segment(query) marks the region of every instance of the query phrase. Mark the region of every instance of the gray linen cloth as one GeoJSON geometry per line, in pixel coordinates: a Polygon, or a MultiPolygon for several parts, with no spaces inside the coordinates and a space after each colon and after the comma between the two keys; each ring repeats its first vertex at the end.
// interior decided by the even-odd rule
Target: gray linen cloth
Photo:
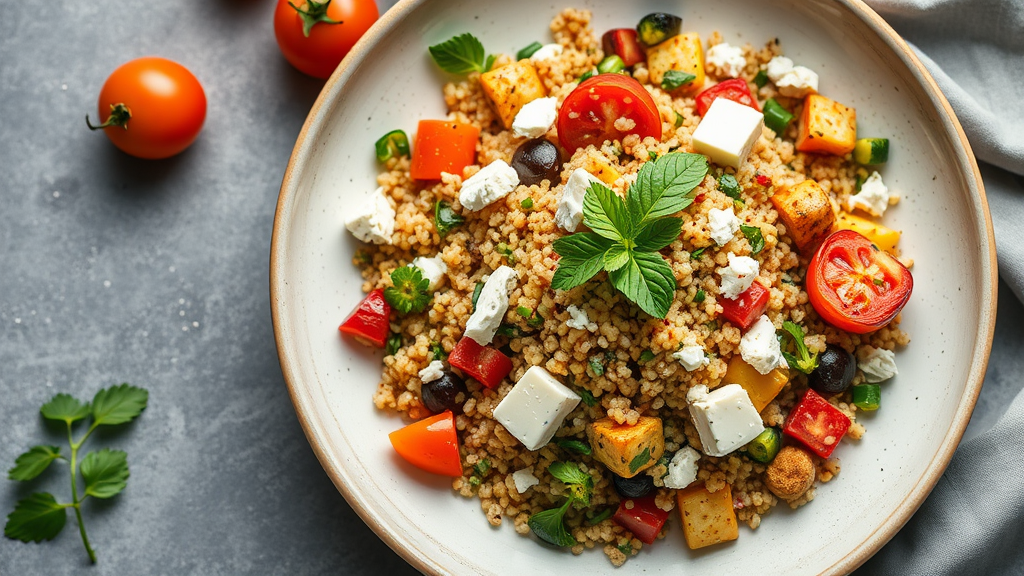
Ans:
{"type": "MultiPolygon", "coordinates": [[[[917,51],[957,113],[980,164],[994,223],[1000,274],[1019,299],[1024,299],[1024,62],[1024,0],[869,0],[869,4],[895,28],[917,51]]],[[[939,575],[1024,575],[1024,436],[1024,392],[1019,393],[995,425],[960,445],[947,470],[930,496],[910,521],[858,574],[939,575]]]]}

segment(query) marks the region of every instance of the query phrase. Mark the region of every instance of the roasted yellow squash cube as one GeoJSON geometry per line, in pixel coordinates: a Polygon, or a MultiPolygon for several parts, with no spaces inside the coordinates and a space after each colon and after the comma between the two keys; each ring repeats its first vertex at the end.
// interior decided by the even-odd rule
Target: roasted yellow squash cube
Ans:
{"type": "Polygon", "coordinates": [[[481,74],[480,79],[481,87],[491,101],[503,124],[506,129],[510,129],[515,117],[524,105],[538,98],[547,96],[546,90],[533,65],[527,60],[521,60],[481,74]]]}
{"type": "Polygon", "coordinates": [[[817,94],[811,94],[805,98],[803,111],[800,118],[798,134],[795,144],[796,150],[804,152],[817,152],[844,155],[853,151],[856,140],[856,113],[854,109],[817,94]]]}
{"type": "Polygon", "coordinates": [[[843,212],[838,216],[837,223],[837,228],[840,229],[852,230],[865,236],[880,249],[888,252],[892,252],[896,248],[902,232],[888,228],[869,219],[850,214],[843,212]]]}
{"type": "Polygon", "coordinates": [[[779,393],[788,381],[788,372],[778,367],[767,374],[762,374],[736,354],[730,361],[722,384],[738,384],[746,391],[756,410],[760,413],[779,393]]]}
{"type": "Polygon", "coordinates": [[[690,32],[674,36],[655,46],[647,49],[647,63],[650,81],[654,85],[661,86],[665,73],[671,70],[692,74],[696,77],[690,82],[681,86],[678,91],[683,94],[692,94],[697,92],[702,88],[705,81],[704,59],[701,39],[698,33],[690,32]]]}
{"type": "Polygon", "coordinates": [[[682,520],[684,537],[690,549],[697,549],[728,541],[738,539],[738,524],[732,501],[731,486],[727,484],[716,492],[709,492],[702,483],[677,491],[677,503],[682,520]]]}
{"type": "Polygon", "coordinates": [[[606,186],[611,186],[621,175],[615,168],[603,160],[591,157],[588,157],[584,162],[583,168],[603,182],[606,186]]]}
{"type": "Polygon", "coordinates": [[[797,245],[798,251],[809,257],[821,242],[834,231],[836,218],[828,194],[823,191],[816,181],[808,179],[787,188],[777,190],[771,200],[787,230],[789,235],[797,245]]]}
{"type": "Polygon", "coordinates": [[[663,454],[665,446],[662,419],[654,417],[640,417],[636,425],[618,424],[610,418],[603,418],[588,425],[587,431],[594,457],[614,473],[625,478],[630,478],[653,466],[663,454]]]}

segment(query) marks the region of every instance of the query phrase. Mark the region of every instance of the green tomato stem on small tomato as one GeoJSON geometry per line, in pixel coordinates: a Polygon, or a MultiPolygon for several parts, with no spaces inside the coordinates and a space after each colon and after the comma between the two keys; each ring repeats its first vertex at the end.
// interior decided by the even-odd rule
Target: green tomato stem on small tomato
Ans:
{"type": "Polygon", "coordinates": [[[97,130],[112,126],[120,127],[127,131],[128,123],[132,116],[130,109],[124,103],[119,103],[110,105],[111,112],[106,121],[96,126],[92,125],[87,114],[86,119],[87,126],[91,130],[97,130]]]}
{"type": "Polygon", "coordinates": [[[319,23],[334,24],[342,24],[342,21],[332,19],[327,16],[327,10],[332,0],[319,1],[317,0],[305,0],[306,10],[300,9],[297,5],[290,1],[288,3],[300,16],[303,21],[303,30],[304,36],[308,38],[311,30],[313,26],[319,23]]]}

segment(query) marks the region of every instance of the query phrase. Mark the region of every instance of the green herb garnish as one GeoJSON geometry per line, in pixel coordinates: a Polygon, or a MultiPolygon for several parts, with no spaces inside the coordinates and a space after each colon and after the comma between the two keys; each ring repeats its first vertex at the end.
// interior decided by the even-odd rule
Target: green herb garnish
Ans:
{"type": "Polygon", "coordinates": [[[481,294],[485,284],[484,282],[478,282],[475,286],[471,299],[473,313],[474,311],[475,313],[478,300],[481,294]]]}
{"type": "Polygon", "coordinates": [[[401,348],[403,343],[401,334],[392,332],[389,335],[386,341],[385,349],[386,355],[394,355],[401,348]]]}
{"type": "Polygon", "coordinates": [[[661,88],[667,91],[671,91],[691,82],[696,79],[696,76],[692,74],[675,70],[670,70],[665,72],[661,83],[661,88]]]}
{"type": "Polygon", "coordinates": [[[726,195],[734,200],[742,201],[741,194],[741,188],[735,176],[728,174],[722,174],[718,179],[718,188],[726,195]]]}
{"type": "Polygon", "coordinates": [[[592,407],[596,405],[597,401],[593,394],[587,389],[581,388],[576,391],[580,396],[584,404],[588,406],[588,407],[592,407]]]}
{"type": "Polygon", "coordinates": [[[387,302],[401,313],[406,314],[412,312],[419,313],[425,310],[432,298],[429,288],[429,281],[423,277],[420,268],[412,266],[402,266],[393,271],[390,276],[393,286],[384,288],[384,295],[387,302]]]}
{"type": "Polygon", "coordinates": [[[706,292],[702,289],[698,289],[698,290],[693,299],[693,302],[698,304],[704,302],[706,298],[706,292]]]}
{"type": "Polygon", "coordinates": [[[768,78],[766,70],[760,70],[755,76],[753,80],[755,84],[759,89],[765,86],[768,82],[768,78]]]}
{"type": "Polygon", "coordinates": [[[533,208],[534,204],[533,198],[527,198],[521,201],[521,207],[528,210],[533,208]]]}
{"type": "Polygon", "coordinates": [[[406,156],[410,154],[410,146],[408,138],[406,134],[403,130],[393,130],[383,136],[375,142],[375,150],[378,161],[384,162],[394,157],[406,156]]]}
{"type": "Polygon", "coordinates": [[[530,58],[533,54],[544,46],[539,42],[535,41],[520,50],[516,53],[516,59],[517,61],[530,58]]]}
{"type": "Polygon", "coordinates": [[[809,374],[818,367],[818,353],[811,354],[804,343],[804,330],[796,324],[790,321],[784,321],[782,330],[779,333],[780,342],[785,346],[787,338],[792,341],[796,351],[795,355],[783,349],[782,353],[790,368],[797,370],[805,374],[809,374]]]}
{"type": "Polygon", "coordinates": [[[690,253],[690,259],[693,260],[699,259],[704,252],[709,247],[702,247],[697,249],[690,253]]]}
{"type": "Polygon", "coordinates": [[[442,361],[446,360],[448,356],[443,347],[439,342],[430,342],[431,359],[432,361],[437,360],[442,361]]]}
{"type": "Polygon", "coordinates": [[[533,314],[533,310],[530,308],[522,306],[518,306],[516,310],[519,315],[524,318],[529,319],[533,314]]]}
{"type": "Polygon", "coordinates": [[[595,75],[595,71],[594,70],[590,70],[581,75],[578,81],[578,83],[582,83],[584,81],[594,76],[595,75]]]}
{"type": "Polygon", "coordinates": [[[762,232],[760,228],[756,226],[741,225],[740,227],[741,231],[751,245],[752,253],[754,256],[764,249],[765,244],[762,232]]]}
{"type": "Polygon", "coordinates": [[[554,545],[564,547],[573,546],[578,543],[565,527],[563,519],[570,506],[579,509],[589,507],[593,490],[593,478],[575,464],[560,462],[553,462],[547,471],[553,476],[567,485],[569,498],[558,508],[542,511],[531,516],[528,521],[529,528],[541,539],[554,545]]]}
{"type": "Polygon", "coordinates": [[[678,238],[682,225],[682,219],[668,216],[684,209],[692,203],[695,189],[707,172],[707,160],[703,155],[687,153],[671,153],[642,165],[635,184],[630,187],[625,201],[599,182],[592,183],[585,196],[583,204],[584,222],[593,232],[579,233],[557,239],[553,246],[561,258],[552,280],[552,288],[566,291],[587,282],[602,270],[607,271],[612,284],[628,298],[650,315],[659,318],[666,316],[676,288],[673,271],[658,251],[678,238]]]}
{"type": "Polygon", "coordinates": [[[675,116],[674,125],[676,128],[681,127],[684,121],[684,116],[677,112],[675,112],[675,116]]]}
{"type": "Polygon", "coordinates": [[[590,455],[592,451],[591,447],[587,444],[578,440],[568,439],[556,439],[554,444],[564,449],[582,455],[590,455]]]}
{"type": "Polygon", "coordinates": [[[496,251],[504,256],[511,266],[516,263],[516,259],[513,249],[503,242],[496,245],[496,251]]]}
{"type": "Polygon", "coordinates": [[[632,459],[629,464],[629,469],[631,474],[635,474],[638,470],[650,462],[652,458],[649,447],[645,447],[643,451],[632,459]]]}
{"type": "Polygon", "coordinates": [[[449,231],[465,222],[465,218],[455,213],[448,202],[440,199],[435,205],[435,227],[439,235],[443,238],[449,231]]]}
{"type": "Polygon", "coordinates": [[[655,353],[649,349],[644,349],[641,353],[639,357],[639,361],[647,363],[655,359],[655,353]]]}
{"type": "Polygon", "coordinates": [[[629,541],[619,545],[616,548],[625,555],[628,556],[632,555],[633,549],[632,545],[629,541]]]}
{"type": "Polygon", "coordinates": [[[473,465],[474,474],[482,477],[486,475],[492,467],[490,461],[487,459],[482,459],[473,465]]]}
{"type": "Polygon", "coordinates": [[[588,359],[588,364],[591,369],[596,376],[602,376],[605,372],[605,367],[601,356],[593,356],[588,359]]]}
{"type": "Polygon", "coordinates": [[[615,511],[611,508],[606,508],[597,514],[593,516],[591,512],[586,513],[587,521],[586,519],[587,524],[593,526],[598,524],[612,516],[615,511]]]}
{"type": "Polygon", "coordinates": [[[119,425],[132,421],[145,409],[148,402],[148,393],[145,389],[124,384],[100,390],[94,397],[92,403],[83,403],[68,394],[58,394],[40,408],[40,412],[44,419],[66,423],[70,455],[65,457],[58,446],[42,445],[36,446],[17,457],[14,467],[8,471],[8,479],[20,481],[31,481],[41,474],[57,459],[68,462],[71,481],[72,503],[59,503],[52,494],[38,491],[19,501],[8,516],[4,531],[5,536],[25,542],[38,542],[55,538],[66,524],[68,508],[74,510],[84,546],[91,562],[96,563],[96,555],[90,544],[81,512],[81,503],[89,497],[108,499],[118,494],[125,488],[129,473],[125,451],[105,449],[88,453],[79,461],[79,451],[84,443],[99,426],[119,425]],[[92,421],[85,433],[76,441],[71,438],[75,423],[90,416],[92,421]],[[80,472],[84,489],[80,497],[77,476],[80,472]]]}
{"type": "Polygon", "coordinates": [[[444,71],[456,74],[467,74],[471,72],[487,72],[489,64],[493,64],[493,60],[486,57],[484,48],[479,39],[469,33],[464,33],[439,44],[429,47],[429,52],[436,63],[444,71]]]}
{"type": "Polygon", "coordinates": [[[523,336],[524,332],[517,326],[512,324],[501,323],[495,333],[498,335],[510,338],[517,338],[523,336]]]}

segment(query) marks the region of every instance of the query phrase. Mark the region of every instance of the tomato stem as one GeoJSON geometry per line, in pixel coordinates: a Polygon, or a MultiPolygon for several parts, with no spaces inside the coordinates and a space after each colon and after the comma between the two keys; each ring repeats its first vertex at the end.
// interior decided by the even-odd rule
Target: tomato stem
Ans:
{"type": "Polygon", "coordinates": [[[342,24],[342,21],[332,19],[327,16],[327,10],[332,0],[319,1],[317,0],[306,0],[305,5],[307,10],[302,10],[295,4],[289,0],[288,4],[299,14],[303,22],[303,33],[305,37],[309,37],[311,29],[318,23],[335,24],[342,24]]]}
{"type": "Polygon", "coordinates": [[[110,105],[111,112],[107,120],[101,124],[96,126],[92,125],[87,114],[86,119],[87,125],[90,130],[97,130],[112,126],[120,127],[127,131],[128,123],[132,116],[130,109],[124,103],[119,103],[110,105]]]}

